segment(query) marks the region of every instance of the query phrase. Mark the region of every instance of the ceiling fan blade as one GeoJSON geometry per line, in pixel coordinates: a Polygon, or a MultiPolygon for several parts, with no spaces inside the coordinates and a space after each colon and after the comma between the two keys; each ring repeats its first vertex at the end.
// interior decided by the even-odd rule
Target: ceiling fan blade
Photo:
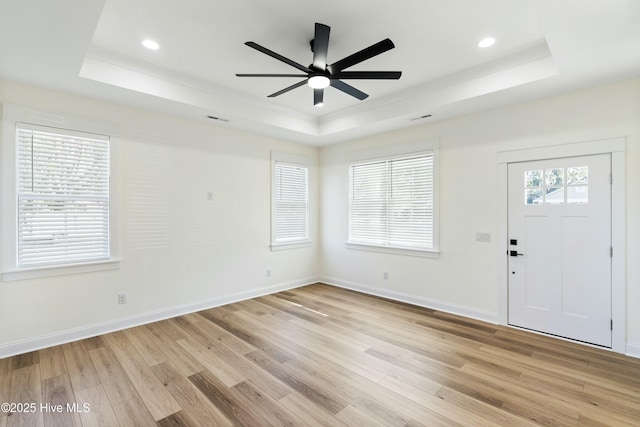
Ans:
{"type": "Polygon", "coordinates": [[[348,84],[336,79],[329,80],[331,86],[360,100],[366,99],[369,95],[359,90],[348,84]]]}
{"type": "Polygon", "coordinates": [[[395,47],[392,41],[387,38],[377,43],[340,60],[333,64],[329,65],[329,71],[332,73],[337,73],[343,70],[380,54],[394,48],[395,47]]]}
{"type": "Polygon", "coordinates": [[[315,26],[315,33],[313,43],[313,68],[324,71],[327,65],[327,56],[330,32],[330,27],[324,24],[316,23],[315,26]]]}
{"type": "Polygon", "coordinates": [[[294,89],[304,85],[306,84],[308,79],[306,79],[302,81],[292,85],[286,88],[274,93],[270,95],[267,96],[269,97],[276,97],[294,89]]]}
{"type": "Polygon", "coordinates": [[[396,71],[343,71],[335,74],[331,75],[331,78],[338,79],[400,79],[402,72],[396,71]]]}
{"type": "Polygon", "coordinates": [[[304,78],[308,76],[305,74],[236,74],[236,76],[241,77],[300,77],[304,78]]]}
{"type": "Polygon", "coordinates": [[[309,68],[302,65],[285,57],[262,46],[254,42],[250,41],[244,44],[255,49],[270,56],[287,64],[307,73],[311,73],[312,72],[309,68]]]}
{"type": "Polygon", "coordinates": [[[323,106],[323,101],[324,89],[314,89],[314,106],[319,107],[323,106]]]}

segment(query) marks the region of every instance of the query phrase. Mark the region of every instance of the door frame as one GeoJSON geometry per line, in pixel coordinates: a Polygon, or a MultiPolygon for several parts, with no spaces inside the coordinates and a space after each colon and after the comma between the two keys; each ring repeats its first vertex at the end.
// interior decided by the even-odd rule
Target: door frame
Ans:
{"type": "Polygon", "coordinates": [[[498,284],[498,320],[499,324],[508,326],[508,210],[508,164],[512,163],[599,154],[611,154],[612,187],[611,192],[611,219],[612,225],[611,234],[613,251],[612,264],[612,318],[613,322],[612,335],[612,351],[619,353],[626,354],[626,229],[625,218],[626,206],[625,163],[626,137],[616,138],[513,150],[498,152],[498,201],[499,205],[498,220],[498,284]]]}

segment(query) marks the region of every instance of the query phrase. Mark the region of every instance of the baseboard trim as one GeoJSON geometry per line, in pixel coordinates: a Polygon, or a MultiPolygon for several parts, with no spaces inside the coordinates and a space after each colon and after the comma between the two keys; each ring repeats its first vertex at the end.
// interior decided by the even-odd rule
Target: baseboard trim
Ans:
{"type": "MultiPolygon", "coordinates": [[[[90,325],[0,345],[0,359],[41,349],[96,336],[199,311],[253,298],[296,288],[320,282],[325,284],[415,305],[492,323],[498,325],[498,314],[403,293],[383,289],[330,277],[312,277],[227,295],[223,297],[176,306],[119,319],[90,325]]],[[[640,343],[628,342],[626,346],[626,355],[635,358],[640,358],[640,343]]]]}
{"type": "Polygon", "coordinates": [[[626,348],[626,355],[631,357],[640,358],[640,343],[628,342],[627,341],[626,348]]]}
{"type": "Polygon", "coordinates": [[[227,295],[220,297],[143,313],[115,320],[88,325],[28,339],[16,341],[0,345],[0,359],[41,349],[96,336],[145,324],[236,302],[316,283],[320,280],[315,277],[303,279],[254,289],[227,295]]]}
{"type": "MultiPolygon", "coordinates": [[[[319,282],[342,288],[356,291],[393,300],[409,303],[414,305],[437,310],[483,321],[495,324],[499,324],[499,314],[475,309],[469,307],[452,304],[436,300],[429,299],[413,295],[383,289],[330,277],[320,277],[319,282]]],[[[636,358],[640,358],[640,343],[627,342],[626,347],[625,355],[636,358]]],[[[547,334],[530,331],[529,332],[541,335],[548,336],[547,334]]],[[[555,337],[570,342],[576,341],[555,337]]],[[[584,344],[596,348],[601,348],[601,347],[584,344]]]]}
{"type": "Polygon", "coordinates": [[[498,313],[489,312],[468,307],[431,299],[409,294],[382,289],[358,283],[346,281],[340,279],[329,277],[321,277],[319,281],[326,284],[356,291],[393,300],[409,303],[418,306],[437,310],[466,317],[497,324],[499,319],[498,313]]]}

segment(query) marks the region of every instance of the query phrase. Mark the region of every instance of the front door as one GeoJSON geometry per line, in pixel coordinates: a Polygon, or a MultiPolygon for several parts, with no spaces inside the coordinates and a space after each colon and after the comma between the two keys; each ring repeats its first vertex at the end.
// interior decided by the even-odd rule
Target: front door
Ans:
{"type": "Polygon", "coordinates": [[[515,163],[508,164],[508,187],[509,209],[508,213],[509,299],[508,323],[512,325],[611,348],[611,159],[609,154],[598,155],[515,163]]]}

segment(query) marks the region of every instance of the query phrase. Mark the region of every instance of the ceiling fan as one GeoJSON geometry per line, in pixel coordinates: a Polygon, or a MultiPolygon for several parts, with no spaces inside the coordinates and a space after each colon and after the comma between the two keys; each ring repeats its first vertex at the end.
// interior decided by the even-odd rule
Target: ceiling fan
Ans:
{"type": "Polygon", "coordinates": [[[268,96],[275,97],[307,84],[314,89],[314,106],[321,107],[323,103],[324,89],[331,86],[360,100],[366,99],[369,95],[342,81],[348,79],[399,79],[402,73],[398,71],[344,71],[345,69],[385,52],[395,47],[392,41],[388,38],[370,46],[329,65],[327,63],[327,56],[330,31],[330,27],[316,22],[314,38],[310,43],[313,54],[313,62],[308,67],[300,64],[266,48],[252,41],[246,42],[246,45],[302,71],[305,74],[235,74],[239,77],[303,77],[303,80],[268,96]]]}

